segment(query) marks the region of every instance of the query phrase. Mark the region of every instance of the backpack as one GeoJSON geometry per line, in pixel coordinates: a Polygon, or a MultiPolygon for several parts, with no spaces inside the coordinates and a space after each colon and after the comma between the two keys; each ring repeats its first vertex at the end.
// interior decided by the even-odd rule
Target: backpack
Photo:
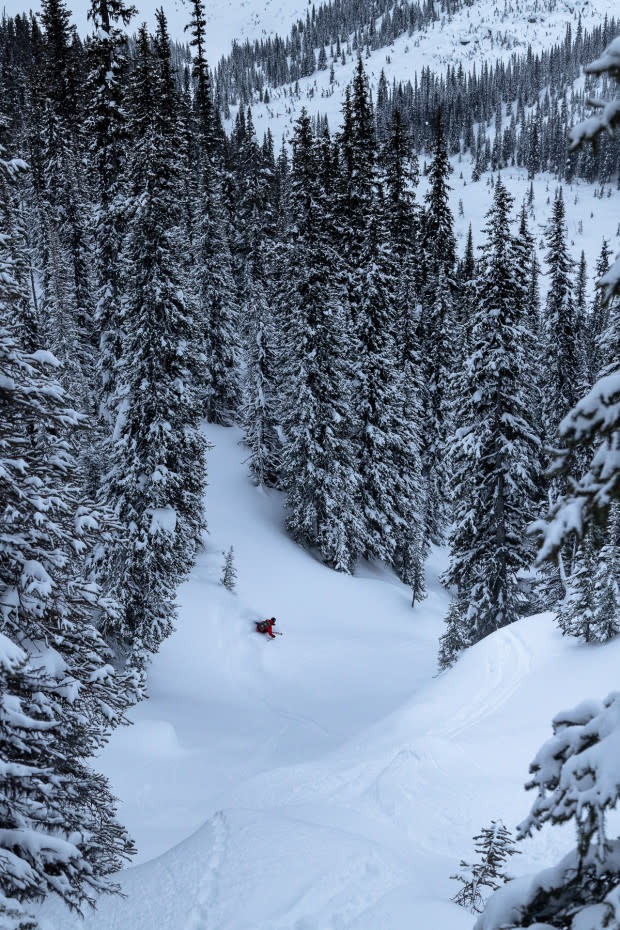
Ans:
{"type": "Polygon", "coordinates": [[[257,632],[266,633],[269,628],[269,621],[266,620],[262,621],[256,621],[256,628],[257,632]]]}

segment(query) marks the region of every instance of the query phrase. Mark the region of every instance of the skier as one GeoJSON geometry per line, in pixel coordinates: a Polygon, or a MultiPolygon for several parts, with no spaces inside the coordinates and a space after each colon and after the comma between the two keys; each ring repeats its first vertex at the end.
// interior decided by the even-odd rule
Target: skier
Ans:
{"type": "Polygon", "coordinates": [[[267,635],[271,638],[275,638],[276,634],[273,631],[273,627],[276,622],[276,617],[269,618],[271,619],[256,622],[256,628],[257,632],[262,633],[267,635]]]}

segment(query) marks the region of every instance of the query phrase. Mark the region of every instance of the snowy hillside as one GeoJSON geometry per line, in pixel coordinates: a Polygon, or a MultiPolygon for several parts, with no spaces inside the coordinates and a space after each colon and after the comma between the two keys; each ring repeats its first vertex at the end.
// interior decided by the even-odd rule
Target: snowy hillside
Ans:
{"type": "MultiPolygon", "coordinates": [[[[606,14],[613,15],[616,7],[610,0],[506,0],[500,4],[493,0],[477,0],[470,6],[466,6],[450,18],[445,17],[428,31],[399,39],[392,48],[375,52],[370,70],[386,66],[386,54],[394,60],[385,70],[404,80],[422,67],[429,66],[436,68],[461,61],[468,71],[474,64],[479,67],[485,60],[505,57],[515,50],[531,44],[534,51],[547,48],[564,36],[566,24],[581,15],[584,30],[600,23],[606,14]]],[[[226,0],[220,4],[207,4],[207,53],[213,65],[229,51],[233,40],[242,41],[275,34],[287,35],[293,22],[306,16],[312,5],[308,0],[226,0]]],[[[190,18],[190,0],[138,0],[134,25],[146,21],[153,29],[155,10],[163,5],[173,37],[183,42],[185,36],[184,29],[190,18]]],[[[77,0],[69,5],[80,34],[86,34],[90,28],[87,18],[89,0],[77,0]]],[[[7,0],[2,7],[8,16],[31,9],[37,12],[41,5],[35,0],[7,0]]]]}
{"type": "MultiPolygon", "coordinates": [[[[228,0],[222,3],[210,4],[206,12],[208,28],[207,39],[207,51],[212,61],[227,53],[234,39],[254,38],[266,34],[287,32],[294,19],[305,16],[307,4],[304,0],[228,0]]],[[[184,27],[190,20],[191,3],[187,0],[139,0],[134,4],[139,12],[134,21],[135,27],[146,20],[150,28],[154,28],[155,10],[163,6],[169,21],[172,36],[179,41],[185,41],[184,27]]],[[[92,29],[87,17],[90,0],[74,0],[69,6],[73,14],[72,20],[83,36],[92,29]]],[[[31,9],[37,13],[40,9],[40,3],[35,0],[6,0],[2,7],[9,16],[31,9]]]]}
{"type": "MultiPolygon", "coordinates": [[[[134,727],[116,733],[101,763],[123,803],[121,813],[140,849],[140,863],[121,877],[126,899],[106,900],[84,923],[51,902],[41,912],[41,930],[355,930],[405,930],[432,926],[442,930],[470,928],[471,916],[448,901],[456,889],[449,877],[461,858],[471,855],[471,836],[495,817],[513,827],[529,809],[522,787],[531,757],[550,731],[550,717],[588,695],[600,697],[617,686],[620,643],[588,648],[561,638],[549,616],[532,617],[500,631],[467,652],[454,669],[434,679],[436,646],[447,599],[437,580],[444,554],[436,551],[430,564],[429,597],[415,612],[410,610],[407,589],[385,570],[366,564],[354,579],[331,572],[283,534],[281,495],[257,491],[246,477],[238,431],[208,426],[210,482],[207,501],[211,533],[207,549],[182,592],[179,627],[155,659],[150,680],[151,700],[133,710],[134,727]],[[223,550],[234,544],[239,572],[238,594],[230,595],[218,584],[223,550]],[[275,613],[284,636],[270,643],[252,633],[252,619],[275,613]]],[[[555,859],[573,835],[556,829],[526,844],[511,866],[518,875],[555,859]]]]}

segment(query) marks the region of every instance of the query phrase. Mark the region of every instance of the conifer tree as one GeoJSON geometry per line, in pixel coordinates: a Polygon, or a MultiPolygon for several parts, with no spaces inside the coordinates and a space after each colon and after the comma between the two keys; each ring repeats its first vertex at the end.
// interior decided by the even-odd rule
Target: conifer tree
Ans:
{"type": "Polygon", "coordinates": [[[84,141],[77,101],[77,64],[72,46],[72,31],[69,25],[69,14],[62,0],[44,0],[41,19],[45,30],[42,95],[44,131],[41,152],[41,191],[37,199],[39,207],[38,263],[41,268],[41,318],[44,323],[44,337],[63,365],[62,380],[84,411],[92,412],[94,400],[94,354],[93,337],[94,295],[90,267],[92,263],[92,244],[88,227],[91,222],[90,209],[85,200],[83,170],[82,166],[84,141]]]}
{"type": "Polygon", "coordinates": [[[202,498],[205,482],[205,442],[198,430],[199,406],[196,384],[202,359],[199,346],[198,314],[190,296],[186,298],[179,282],[178,234],[183,222],[177,191],[179,169],[173,79],[168,67],[169,53],[165,16],[159,11],[157,42],[153,48],[144,27],[140,29],[136,62],[131,85],[131,134],[134,144],[128,167],[132,204],[123,251],[124,333],[116,402],[119,412],[110,451],[113,467],[109,477],[111,499],[125,531],[106,558],[106,584],[122,604],[121,617],[107,631],[133,666],[141,669],[173,627],[176,586],[190,570],[204,525],[202,498]]]}
{"type": "Polygon", "coordinates": [[[575,557],[565,596],[561,602],[557,616],[558,625],[565,635],[571,635],[581,638],[587,643],[592,640],[592,630],[596,599],[595,580],[595,570],[596,564],[591,534],[588,534],[583,541],[579,551],[575,557]]]}
{"type": "MultiPolygon", "coordinates": [[[[53,375],[59,364],[50,351],[25,349],[21,341],[20,309],[28,298],[13,270],[23,265],[14,258],[23,245],[6,221],[13,211],[3,202],[0,236],[0,367],[3,373],[0,389],[0,545],[0,618],[2,626],[0,641],[0,723],[4,762],[1,773],[3,896],[0,906],[17,927],[22,917],[10,899],[27,902],[55,893],[75,909],[94,900],[98,892],[116,890],[109,877],[133,851],[130,839],[116,820],[114,800],[106,780],[91,770],[88,762],[105,744],[111,728],[125,721],[125,710],[140,695],[134,676],[114,672],[110,654],[94,622],[115,608],[86,574],[85,557],[104,525],[104,516],[81,492],[74,456],[75,432],[84,425],[53,375]]],[[[7,160],[4,148],[0,150],[1,199],[14,199],[14,182],[25,166],[20,160],[7,160]]]]}
{"type": "Polygon", "coordinates": [[[422,223],[422,245],[424,252],[424,261],[427,274],[436,277],[441,268],[450,276],[456,261],[456,240],[454,232],[454,219],[449,204],[449,195],[450,187],[448,180],[451,169],[445,142],[441,113],[440,109],[436,116],[433,155],[429,168],[429,189],[425,196],[426,206],[422,223]]]}
{"type": "Polygon", "coordinates": [[[423,376],[421,446],[422,473],[426,498],[424,536],[427,544],[442,541],[450,506],[448,484],[447,455],[454,411],[454,403],[448,388],[456,369],[455,346],[455,334],[461,335],[457,328],[452,286],[446,268],[441,265],[433,282],[433,290],[426,288],[422,300],[420,332],[421,354],[425,363],[423,376]]]}
{"type": "MultiPolygon", "coordinates": [[[[612,347],[607,344],[607,330],[609,323],[609,308],[603,299],[600,288],[596,287],[589,311],[586,333],[586,362],[590,388],[602,373],[604,368],[615,360],[609,355],[612,347]]],[[[609,271],[610,259],[610,250],[607,240],[603,239],[596,267],[595,281],[599,280],[609,271]]]]}
{"type": "Polygon", "coordinates": [[[411,549],[412,518],[418,506],[415,468],[398,468],[405,456],[415,452],[410,421],[401,419],[399,403],[399,361],[395,343],[396,305],[394,286],[397,277],[391,251],[383,188],[379,173],[377,148],[368,82],[360,58],[352,86],[345,99],[343,128],[339,139],[340,161],[338,224],[342,233],[339,249],[346,258],[347,303],[352,337],[359,360],[355,377],[354,412],[351,423],[359,476],[359,535],[354,547],[357,555],[379,559],[398,568],[406,578],[410,572],[410,556],[403,565],[403,551],[411,549]]]}
{"type": "Polygon", "coordinates": [[[552,215],[547,235],[548,251],[546,257],[549,280],[549,289],[544,311],[544,326],[547,361],[545,368],[545,396],[544,423],[547,440],[553,441],[560,421],[568,410],[577,402],[582,367],[580,358],[581,342],[575,307],[572,278],[573,262],[568,252],[564,202],[561,188],[554,201],[552,215]]]}
{"type": "Polygon", "coordinates": [[[455,521],[450,539],[451,555],[446,581],[455,587],[465,607],[469,641],[477,642],[492,631],[517,619],[522,597],[517,578],[518,572],[530,566],[532,551],[524,531],[533,514],[536,491],[536,463],[540,442],[532,423],[531,364],[533,345],[525,314],[523,282],[515,263],[517,253],[510,230],[511,197],[498,177],[492,206],[487,215],[486,236],[477,284],[478,305],[472,328],[472,352],[459,379],[456,421],[459,425],[452,440],[453,482],[455,521]]]}
{"type": "Polygon", "coordinates": [[[97,361],[101,416],[111,424],[115,415],[112,406],[116,385],[116,374],[123,338],[121,319],[121,293],[119,281],[120,255],[123,233],[123,190],[122,175],[126,135],[124,97],[127,37],[122,28],[128,25],[136,9],[121,0],[91,0],[88,15],[93,24],[94,32],[90,44],[90,72],[88,80],[88,124],[92,160],[97,176],[96,195],[98,206],[95,221],[95,254],[98,298],[95,325],[99,343],[99,355],[97,361]]]}
{"type": "MultiPolygon", "coordinates": [[[[538,753],[529,769],[533,777],[526,787],[537,789],[537,796],[529,816],[519,827],[519,838],[531,835],[546,824],[563,824],[573,820],[577,831],[577,846],[555,866],[518,884],[506,894],[497,891],[488,909],[477,922],[475,930],[497,930],[501,927],[528,927],[542,922],[555,927],[589,925],[596,930],[619,923],[620,909],[618,904],[620,839],[608,836],[607,811],[618,807],[620,778],[617,749],[620,714],[618,695],[613,693],[604,701],[583,701],[575,708],[557,715],[553,722],[553,736],[538,753]]],[[[619,498],[617,358],[614,366],[563,419],[559,437],[577,450],[595,444],[587,472],[555,503],[545,521],[540,521],[536,527],[542,538],[539,561],[555,555],[575,536],[581,538],[608,515],[610,504],[619,498]]],[[[573,150],[619,123],[620,115],[615,102],[603,108],[602,118],[592,117],[570,132],[573,150]]],[[[598,74],[609,73],[618,84],[620,43],[616,39],[587,70],[598,74]]],[[[620,293],[620,262],[599,281],[607,301],[620,293]]],[[[559,454],[552,467],[560,471],[566,467],[566,454],[559,454]]]]}
{"type": "Polygon", "coordinates": [[[422,221],[422,255],[424,284],[421,296],[422,307],[420,325],[421,352],[425,362],[423,402],[425,423],[423,431],[422,464],[428,498],[426,509],[426,538],[436,542],[442,539],[447,519],[447,512],[445,490],[447,484],[446,459],[446,443],[450,428],[450,406],[447,396],[447,386],[454,367],[454,283],[453,278],[456,254],[453,216],[449,206],[449,186],[448,181],[450,170],[440,111],[437,112],[433,156],[429,169],[429,188],[425,197],[426,205],[422,221]]]}
{"type": "Polygon", "coordinates": [[[293,223],[285,257],[286,265],[282,296],[286,334],[283,348],[286,382],[282,403],[281,423],[286,437],[282,463],[282,483],[287,495],[288,527],[294,538],[307,545],[316,546],[326,563],[337,570],[350,572],[354,565],[360,533],[357,511],[359,488],[355,450],[349,433],[352,407],[352,381],[346,344],[345,316],[343,311],[344,283],[339,274],[339,257],[330,240],[330,211],[318,181],[319,147],[313,138],[309,116],[304,109],[295,127],[289,201],[293,223]]]}
{"type": "Polygon", "coordinates": [[[480,860],[471,865],[464,861],[460,863],[460,873],[451,877],[461,882],[463,886],[452,900],[474,913],[481,913],[485,902],[485,892],[493,891],[510,879],[503,870],[506,862],[511,856],[517,854],[511,832],[506,828],[501,820],[493,820],[489,827],[483,828],[480,834],[474,837],[475,848],[480,860]]]}
{"type": "Polygon", "coordinates": [[[193,62],[194,98],[197,128],[197,153],[199,182],[194,212],[198,231],[197,258],[193,288],[198,301],[204,358],[201,386],[203,412],[208,421],[228,426],[235,421],[241,401],[239,317],[239,305],[232,275],[232,264],[217,161],[216,118],[213,107],[211,84],[205,53],[205,34],[206,22],[202,0],[193,0],[190,45],[194,50],[193,62]]]}
{"type": "Polygon", "coordinates": [[[192,64],[192,74],[195,91],[194,98],[196,115],[199,127],[202,154],[204,158],[203,170],[206,164],[212,166],[215,153],[215,117],[212,98],[212,92],[210,76],[206,56],[206,18],[203,0],[191,0],[192,16],[190,23],[184,28],[191,33],[190,48],[194,49],[192,64]]]}
{"type": "Polygon", "coordinates": [[[244,389],[244,400],[241,413],[246,442],[250,450],[249,461],[251,474],[258,485],[273,487],[277,485],[280,466],[281,442],[278,434],[277,383],[276,373],[277,349],[272,311],[267,301],[267,284],[261,247],[256,247],[251,266],[251,285],[247,286],[248,301],[245,311],[248,343],[244,389]]]}
{"type": "Polygon", "coordinates": [[[402,581],[412,587],[412,607],[425,597],[424,563],[428,554],[428,543],[425,531],[425,509],[427,502],[422,474],[421,455],[423,368],[418,330],[420,271],[421,264],[418,256],[419,218],[415,195],[419,172],[416,157],[410,153],[410,141],[405,132],[399,110],[394,115],[389,135],[381,152],[380,163],[384,177],[386,223],[395,271],[395,280],[390,297],[393,318],[395,354],[398,381],[397,394],[401,401],[398,417],[399,425],[398,433],[403,452],[402,459],[394,466],[408,477],[408,487],[412,496],[403,511],[404,527],[397,543],[392,563],[402,581]]]}
{"type": "Polygon", "coordinates": [[[438,658],[438,665],[441,672],[454,665],[462,651],[470,644],[465,613],[457,598],[452,598],[445,620],[446,628],[440,639],[440,646],[438,658]]]}
{"type": "Polygon", "coordinates": [[[234,548],[232,545],[229,550],[225,553],[225,559],[220,583],[231,593],[235,590],[236,585],[237,571],[234,561],[234,548]]]}
{"type": "Polygon", "coordinates": [[[475,304],[475,285],[476,263],[474,251],[472,228],[469,223],[465,253],[459,264],[458,278],[460,286],[456,299],[456,303],[454,315],[454,332],[453,336],[454,348],[454,371],[459,370],[469,354],[471,347],[471,320],[473,316],[475,304]]]}
{"type": "Polygon", "coordinates": [[[620,634],[620,505],[615,501],[610,508],[606,538],[597,555],[594,584],[596,595],[594,613],[590,630],[593,641],[606,642],[620,634]]]}

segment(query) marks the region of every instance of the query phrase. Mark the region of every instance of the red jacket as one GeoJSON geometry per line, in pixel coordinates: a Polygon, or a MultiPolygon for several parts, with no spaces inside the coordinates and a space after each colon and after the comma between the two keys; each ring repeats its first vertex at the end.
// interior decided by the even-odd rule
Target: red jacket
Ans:
{"type": "Polygon", "coordinates": [[[273,626],[275,621],[269,620],[263,621],[257,621],[256,626],[257,631],[265,635],[269,635],[271,638],[275,638],[275,634],[273,632],[273,626]]]}

